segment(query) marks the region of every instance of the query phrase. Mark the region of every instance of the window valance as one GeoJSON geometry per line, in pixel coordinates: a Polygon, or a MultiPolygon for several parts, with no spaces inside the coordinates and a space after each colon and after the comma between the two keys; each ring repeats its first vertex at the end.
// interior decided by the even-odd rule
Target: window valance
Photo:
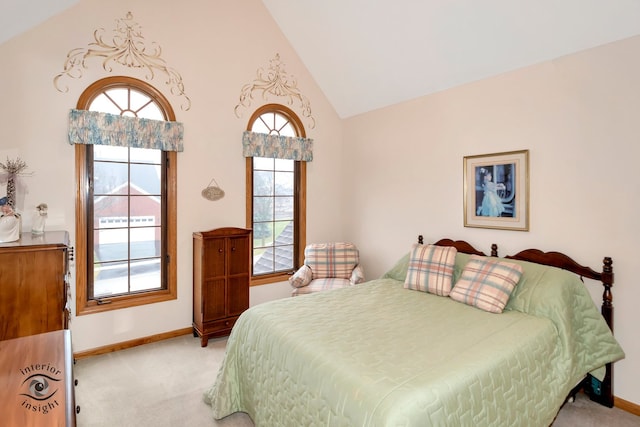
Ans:
{"type": "Polygon", "coordinates": [[[183,136],[184,130],[183,123],[123,116],[93,111],[72,109],[69,114],[69,125],[68,138],[70,144],[89,144],[158,149],[165,151],[183,151],[183,136]]]}
{"type": "Polygon", "coordinates": [[[313,139],[298,137],[290,137],[245,131],[243,134],[243,153],[244,157],[263,157],[285,159],[309,162],[313,160],[313,139]]]}

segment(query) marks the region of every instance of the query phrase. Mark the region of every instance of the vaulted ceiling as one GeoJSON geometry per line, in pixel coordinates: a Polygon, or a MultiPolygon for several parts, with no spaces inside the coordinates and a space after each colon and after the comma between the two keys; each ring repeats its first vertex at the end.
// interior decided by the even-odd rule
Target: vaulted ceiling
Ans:
{"type": "Polygon", "coordinates": [[[79,2],[79,0],[0,0],[0,44],[1,44],[12,38],[45,21],[49,18],[63,11],[67,8],[79,2]]]}
{"type": "MultiPolygon", "coordinates": [[[[635,0],[303,0],[261,0],[340,116],[344,118],[530,65],[640,34],[640,1],[635,0]]],[[[0,4],[0,43],[38,24],[80,0],[3,0],[0,4]]]]}

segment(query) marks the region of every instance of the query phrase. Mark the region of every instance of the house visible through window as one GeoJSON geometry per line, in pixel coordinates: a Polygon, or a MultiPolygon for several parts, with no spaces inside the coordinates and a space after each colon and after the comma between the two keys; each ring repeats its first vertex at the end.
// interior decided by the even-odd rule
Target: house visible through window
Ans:
{"type": "MultiPolygon", "coordinates": [[[[76,213],[85,220],[78,223],[77,238],[78,247],[85,246],[87,251],[79,251],[77,263],[81,268],[77,270],[77,314],[172,299],[176,297],[175,274],[175,153],[156,149],[101,145],[76,145],[79,193],[76,213]]],[[[136,79],[117,77],[99,81],[86,90],[78,104],[78,108],[117,115],[158,120],[174,120],[173,111],[164,97],[152,87],[136,79]]]]}
{"type": "MultiPolygon", "coordinates": [[[[285,275],[295,270],[299,265],[302,258],[301,252],[304,248],[305,220],[305,194],[306,166],[304,162],[285,159],[258,157],[247,158],[248,217],[247,224],[253,231],[253,284],[266,283],[285,279],[285,275]]],[[[293,137],[304,136],[304,129],[298,117],[288,108],[275,104],[269,104],[256,111],[250,120],[248,130],[258,133],[293,137]]]]}
{"type": "Polygon", "coordinates": [[[91,297],[100,298],[140,291],[162,288],[161,261],[161,247],[162,237],[161,150],[103,146],[93,146],[93,167],[92,182],[93,196],[89,201],[93,208],[94,226],[89,239],[93,241],[93,292],[91,297]],[[153,221],[140,221],[141,216],[153,218],[153,221]]]}

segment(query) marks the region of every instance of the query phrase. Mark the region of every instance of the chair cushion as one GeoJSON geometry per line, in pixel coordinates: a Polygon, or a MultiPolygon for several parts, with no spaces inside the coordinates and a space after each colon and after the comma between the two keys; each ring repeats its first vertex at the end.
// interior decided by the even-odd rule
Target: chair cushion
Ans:
{"type": "Polygon", "coordinates": [[[351,286],[350,280],[348,279],[324,278],[326,279],[316,279],[311,281],[309,285],[304,287],[296,288],[292,291],[292,296],[307,294],[334,289],[342,288],[351,286]]]}
{"type": "Polygon", "coordinates": [[[355,266],[359,263],[359,253],[354,244],[338,242],[336,243],[328,243],[310,244],[305,249],[305,264],[309,266],[313,273],[313,279],[332,278],[349,279],[355,266]]]}

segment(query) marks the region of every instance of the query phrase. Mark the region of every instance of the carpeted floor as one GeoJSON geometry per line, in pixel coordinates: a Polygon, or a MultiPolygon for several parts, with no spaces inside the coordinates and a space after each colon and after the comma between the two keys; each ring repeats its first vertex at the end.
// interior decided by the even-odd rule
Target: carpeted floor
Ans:
{"type": "MultiPolygon", "coordinates": [[[[226,339],[210,340],[207,348],[200,348],[200,340],[187,335],[181,337],[77,361],[74,371],[78,384],[76,388],[76,403],[82,408],[76,419],[79,427],[144,427],[148,426],[161,427],[187,426],[192,427],[254,427],[253,421],[245,414],[234,414],[220,421],[213,420],[210,414],[210,407],[203,402],[202,393],[213,384],[224,354],[226,339]]],[[[564,405],[552,427],[575,427],[606,426],[625,427],[640,426],[640,418],[617,408],[610,409],[592,402],[580,394],[575,403],[564,405]]]]}

